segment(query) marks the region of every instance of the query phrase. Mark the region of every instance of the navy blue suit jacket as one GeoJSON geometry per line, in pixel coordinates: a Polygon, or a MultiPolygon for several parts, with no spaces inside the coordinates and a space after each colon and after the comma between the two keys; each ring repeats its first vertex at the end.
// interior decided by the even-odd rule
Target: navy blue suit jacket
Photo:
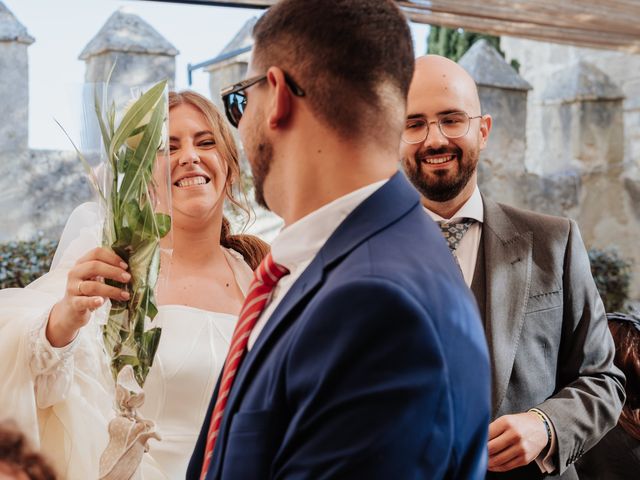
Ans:
{"type": "MultiPolygon", "coordinates": [[[[207,479],[241,480],[346,478],[351,479],[483,479],[486,471],[487,436],[490,413],[490,369],[485,338],[475,303],[437,227],[423,211],[417,194],[402,173],[397,173],[344,220],[279,304],[238,371],[228,402],[207,479]]],[[[198,480],[215,392],[187,473],[187,478],[198,480]]]]}

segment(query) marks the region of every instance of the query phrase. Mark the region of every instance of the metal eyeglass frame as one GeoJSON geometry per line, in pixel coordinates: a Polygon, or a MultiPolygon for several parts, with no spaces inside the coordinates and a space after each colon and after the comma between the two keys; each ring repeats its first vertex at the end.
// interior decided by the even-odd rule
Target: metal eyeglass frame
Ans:
{"type": "Polygon", "coordinates": [[[469,132],[471,121],[472,119],[481,118],[483,117],[483,115],[471,116],[463,111],[459,111],[455,112],[451,112],[442,116],[438,120],[426,121],[426,129],[424,137],[420,140],[413,141],[409,141],[405,140],[404,135],[404,131],[402,137],[402,141],[408,144],[418,144],[424,142],[428,137],[430,129],[430,124],[436,123],[441,134],[445,137],[449,139],[453,139],[460,138],[464,136],[469,132]],[[456,115],[459,114],[463,114],[468,118],[467,128],[465,132],[459,135],[455,136],[451,136],[446,134],[443,130],[441,124],[442,120],[446,118],[451,115],[456,115]]]}

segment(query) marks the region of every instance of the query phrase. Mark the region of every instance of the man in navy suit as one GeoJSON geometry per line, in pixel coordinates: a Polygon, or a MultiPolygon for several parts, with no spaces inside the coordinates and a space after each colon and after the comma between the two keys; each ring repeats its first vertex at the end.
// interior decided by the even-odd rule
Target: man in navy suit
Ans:
{"type": "Polygon", "coordinates": [[[421,208],[418,195],[398,168],[397,151],[404,125],[406,98],[414,67],[411,37],[404,17],[392,0],[283,0],[267,11],[254,28],[255,45],[246,80],[222,91],[228,118],[239,130],[253,174],[257,200],[283,218],[286,226],[273,243],[271,259],[285,275],[280,278],[261,272],[256,281],[269,277],[276,286],[267,294],[249,295],[235,333],[255,321],[245,336],[234,334],[231,350],[189,466],[187,478],[226,479],[475,479],[484,479],[487,457],[486,445],[490,408],[490,372],[488,354],[476,306],[438,229],[421,208]],[[261,301],[266,304],[257,316],[245,314],[261,301]]]}

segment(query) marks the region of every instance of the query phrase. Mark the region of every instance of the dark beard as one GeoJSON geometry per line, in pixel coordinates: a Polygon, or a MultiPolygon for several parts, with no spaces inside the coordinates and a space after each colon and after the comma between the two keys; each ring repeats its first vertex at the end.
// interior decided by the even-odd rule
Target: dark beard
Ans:
{"type": "Polygon", "coordinates": [[[411,158],[403,158],[402,162],[407,176],[416,189],[426,198],[435,202],[445,202],[451,200],[460,194],[469,181],[476,169],[478,157],[478,152],[470,152],[465,156],[463,152],[458,148],[453,149],[428,150],[411,158]],[[454,178],[448,179],[446,176],[447,171],[435,171],[430,178],[422,174],[421,159],[427,156],[443,154],[456,154],[455,160],[458,164],[458,173],[454,178]],[[435,180],[433,176],[437,177],[435,180]]]}
{"type": "Polygon", "coordinates": [[[249,162],[251,167],[254,186],[254,194],[256,202],[261,206],[269,210],[269,209],[264,196],[264,182],[269,172],[272,158],[273,156],[273,146],[266,140],[258,145],[254,160],[249,162]]]}

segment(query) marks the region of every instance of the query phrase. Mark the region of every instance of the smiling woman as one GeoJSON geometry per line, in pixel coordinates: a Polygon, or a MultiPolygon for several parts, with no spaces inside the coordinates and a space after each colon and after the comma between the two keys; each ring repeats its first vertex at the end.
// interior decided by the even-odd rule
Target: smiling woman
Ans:
{"type": "MultiPolygon", "coordinates": [[[[233,187],[240,184],[237,148],[220,114],[207,99],[193,92],[169,94],[169,136],[173,215],[173,253],[162,257],[157,295],[162,334],[154,362],[144,385],[145,403],[139,410],[141,416],[155,422],[161,441],[151,440],[142,461],[141,472],[144,479],[182,479],[227,350],[236,320],[255,266],[268,250],[267,244],[254,237],[232,234],[222,209],[226,200],[244,206],[236,197],[233,187]]],[[[0,402],[2,414],[15,418],[51,461],[62,478],[97,478],[99,458],[107,443],[107,424],[113,416],[113,380],[104,355],[100,327],[108,310],[82,307],[89,298],[121,298],[121,290],[102,284],[101,277],[127,282],[127,267],[113,251],[101,247],[100,223],[94,207],[83,205],[73,214],[66,231],[75,238],[50,272],[24,289],[7,289],[0,291],[0,378],[7,379],[0,384],[0,402]]]]}
{"type": "MultiPolygon", "coordinates": [[[[182,214],[179,194],[180,186],[184,188],[186,179],[201,176],[201,180],[192,180],[187,183],[204,181],[209,187],[202,189],[210,194],[203,197],[206,201],[214,200],[217,208],[221,209],[225,199],[246,214],[247,220],[250,212],[247,202],[238,199],[238,194],[241,190],[239,156],[236,144],[226,123],[217,108],[205,97],[192,91],[169,93],[170,122],[170,141],[169,145],[172,175],[174,216],[182,214]]],[[[222,210],[216,211],[215,215],[221,216],[220,244],[227,248],[231,248],[241,253],[248,264],[255,269],[267,251],[265,243],[252,235],[232,235],[229,222],[222,214],[222,210]]],[[[182,228],[180,218],[175,218],[176,228],[182,228]]],[[[191,197],[182,196],[186,201],[191,197]]],[[[193,216],[192,210],[188,216],[193,216]]]]}

